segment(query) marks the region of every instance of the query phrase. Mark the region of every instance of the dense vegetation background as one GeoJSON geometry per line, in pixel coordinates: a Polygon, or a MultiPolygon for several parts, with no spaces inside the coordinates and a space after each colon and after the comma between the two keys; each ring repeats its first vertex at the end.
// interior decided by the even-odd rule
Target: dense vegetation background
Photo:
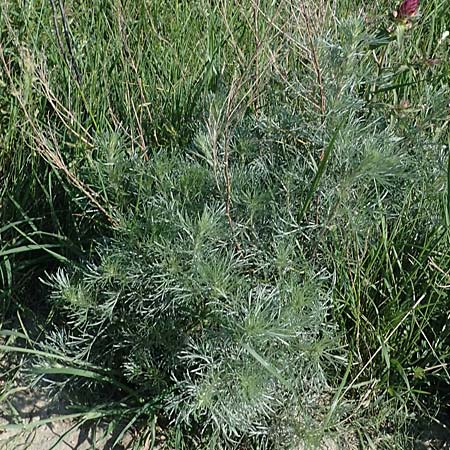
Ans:
{"type": "Polygon", "coordinates": [[[416,17],[393,20],[397,5],[390,1],[365,2],[357,0],[272,2],[267,0],[177,1],[115,0],[75,1],[0,1],[0,276],[2,357],[9,357],[0,398],[6,400],[18,380],[60,392],[80,410],[80,421],[94,417],[140,431],[135,448],[145,448],[163,434],[169,448],[314,448],[331,436],[341,448],[411,448],[419,420],[441,417],[449,403],[449,330],[450,210],[448,163],[450,107],[449,10],[447,1],[424,0],[416,17]]]}

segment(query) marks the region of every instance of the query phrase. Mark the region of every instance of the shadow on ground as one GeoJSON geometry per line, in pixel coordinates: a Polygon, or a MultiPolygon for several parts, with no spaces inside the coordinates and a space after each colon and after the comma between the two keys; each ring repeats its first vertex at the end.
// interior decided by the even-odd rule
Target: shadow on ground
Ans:
{"type": "MultiPolygon", "coordinates": [[[[106,431],[106,426],[102,426],[83,424],[79,425],[73,421],[65,419],[66,420],[55,420],[30,430],[12,429],[0,430],[0,450],[89,450],[93,449],[100,450],[128,450],[131,446],[132,437],[126,434],[119,444],[112,446],[121,430],[120,429],[115,433],[109,435],[106,431]]],[[[15,395],[12,399],[0,406],[0,426],[10,424],[20,424],[27,425],[68,414],[61,402],[51,400],[41,395],[28,391],[23,391],[15,395]]]]}
{"type": "Polygon", "coordinates": [[[414,448],[414,450],[450,450],[450,416],[446,414],[440,417],[439,420],[428,422],[423,422],[418,425],[416,432],[416,438],[414,448]]]}

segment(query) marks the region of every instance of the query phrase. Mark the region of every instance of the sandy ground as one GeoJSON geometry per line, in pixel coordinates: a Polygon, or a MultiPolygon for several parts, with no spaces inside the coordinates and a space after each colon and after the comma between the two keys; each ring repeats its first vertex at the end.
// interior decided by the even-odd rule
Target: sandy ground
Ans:
{"type": "MultiPolygon", "coordinates": [[[[112,446],[115,440],[114,436],[106,435],[105,430],[99,427],[88,426],[74,427],[75,422],[68,420],[57,420],[30,430],[0,430],[0,450],[120,450],[126,450],[131,449],[131,436],[126,436],[119,444],[112,446]]],[[[51,402],[47,399],[28,392],[24,392],[17,395],[0,409],[0,426],[13,422],[17,423],[18,417],[23,424],[31,424],[41,420],[45,420],[55,415],[61,414],[62,409],[60,405],[51,402]]]]}
{"type": "Polygon", "coordinates": [[[59,422],[51,425],[44,425],[32,431],[19,433],[10,431],[0,434],[0,448],[3,450],[48,450],[52,449],[57,450],[114,450],[123,450],[132,447],[128,447],[121,445],[111,446],[107,439],[95,439],[93,429],[83,429],[69,432],[72,426],[71,422],[59,422]]]}

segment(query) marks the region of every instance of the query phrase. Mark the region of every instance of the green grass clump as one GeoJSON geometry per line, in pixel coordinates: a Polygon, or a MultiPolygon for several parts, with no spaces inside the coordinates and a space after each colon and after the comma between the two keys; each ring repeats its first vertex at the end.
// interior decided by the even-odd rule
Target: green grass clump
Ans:
{"type": "Polygon", "coordinates": [[[52,1],[20,9],[14,4],[0,6],[0,61],[4,76],[0,88],[0,162],[4,183],[1,189],[0,270],[5,323],[18,308],[41,316],[33,336],[12,332],[2,351],[28,354],[27,371],[44,385],[61,389],[86,414],[140,429],[140,445],[145,449],[161,433],[174,448],[293,448],[301,444],[313,449],[331,436],[344,448],[357,439],[363,448],[406,448],[413,438],[408,428],[434,401],[437,414],[448,399],[450,339],[447,327],[449,251],[448,104],[448,45],[444,33],[449,14],[442,2],[427,2],[408,29],[389,16],[392,4],[340,1],[333,5],[288,2],[277,6],[264,0],[239,4],[198,0],[188,3],[110,1],[79,6],[52,1]],[[35,290],[42,307],[18,298],[35,290]]]}

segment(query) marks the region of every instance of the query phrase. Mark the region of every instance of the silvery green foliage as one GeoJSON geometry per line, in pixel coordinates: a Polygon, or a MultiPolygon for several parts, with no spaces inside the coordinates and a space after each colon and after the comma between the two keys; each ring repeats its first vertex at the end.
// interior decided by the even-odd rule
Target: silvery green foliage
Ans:
{"type": "MultiPolygon", "coordinates": [[[[120,133],[98,136],[98,157],[90,174],[120,215],[120,225],[111,238],[96,243],[89,259],[50,276],[51,299],[67,320],[63,328],[49,337],[48,345],[92,365],[114,371],[123,383],[140,393],[131,403],[138,408],[151,403],[159,416],[184,434],[209,439],[218,448],[254,439],[261,445],[285,445],[296,434],[319,427],[332,401],[332,389],[338,387],[347,366],[355,372],[378,351],[381,342],[410,312],[414,296],[433,294],[420,322],[407,321],[390,342],[390,353],[376,359],[363,375],[393,392],[417,380],[402,376],[413,367],[434,359],[434,348],[427,348],[421,336],[425,328],[445,330],[436,311],[444,300],[443,281],[428,259],[448,253],[439,227],[440,208],[437,194],[445,189],[442,146],[411,130],[400,118],[380,108],[379,101],[393,101],[382,91],[400,75],[394,66],[377,74],[365,29],[359,18],[340,26],[341,37],[323,36],[318,45],[328,110],[325,118],[298,100],[318,91],[311,72],[292,71],[289,85],[277,84],[267,94],[267,106],[257,116],[247,111],[239,120],[225,123],[222,115],[229,98],[222,92],[205,96],[205,113],[189,146],[155,151],[147,163],[127,149],[126,137],[120,133]],[[310,190],[325,150],[335,135],[336,139],[317,189],[310,190]],[[298,213],[309,200],[309,206],[301,218],[298,213]],[[355,359],[349,367],[349,354],[355,359]],[[229,193],[226,186],[229,171],[229,193]]],[[[428,123],[427,112],[420,112],[417,118],[428,123]]],[[[437,92],[428,92],[430,99],[439,97],[437,92]]]]}
{"type": "Polygon", "coordinates": [[[76,349],[79,358],[120,371],[127,383],[136,387],[144,398],[159,397],[159,410],[181,427],[200,424],[205,433],[230,441],[258,435],[268,435],[273,420],[292,403],[304,403],[305,410],[314,408],[314,399],[329,391],[326,369],[341,363],[336,342],[337,331],[329,319],[330,299],[320,276],[315,275],[297,255],[292,243],[276,242],[258,248],[247,243],[237,249],[227,241],[230,232],[222,208],[205,207],[201,214],[190,214],[167,208],[165,212],[149,217],[140,235],[135,231],[129,231],[115,241],[98,247],[96,261],[73,273],[58,272],[51,277],[53,301],[67,311],[69,319],[65,345],[76,349]]]}

